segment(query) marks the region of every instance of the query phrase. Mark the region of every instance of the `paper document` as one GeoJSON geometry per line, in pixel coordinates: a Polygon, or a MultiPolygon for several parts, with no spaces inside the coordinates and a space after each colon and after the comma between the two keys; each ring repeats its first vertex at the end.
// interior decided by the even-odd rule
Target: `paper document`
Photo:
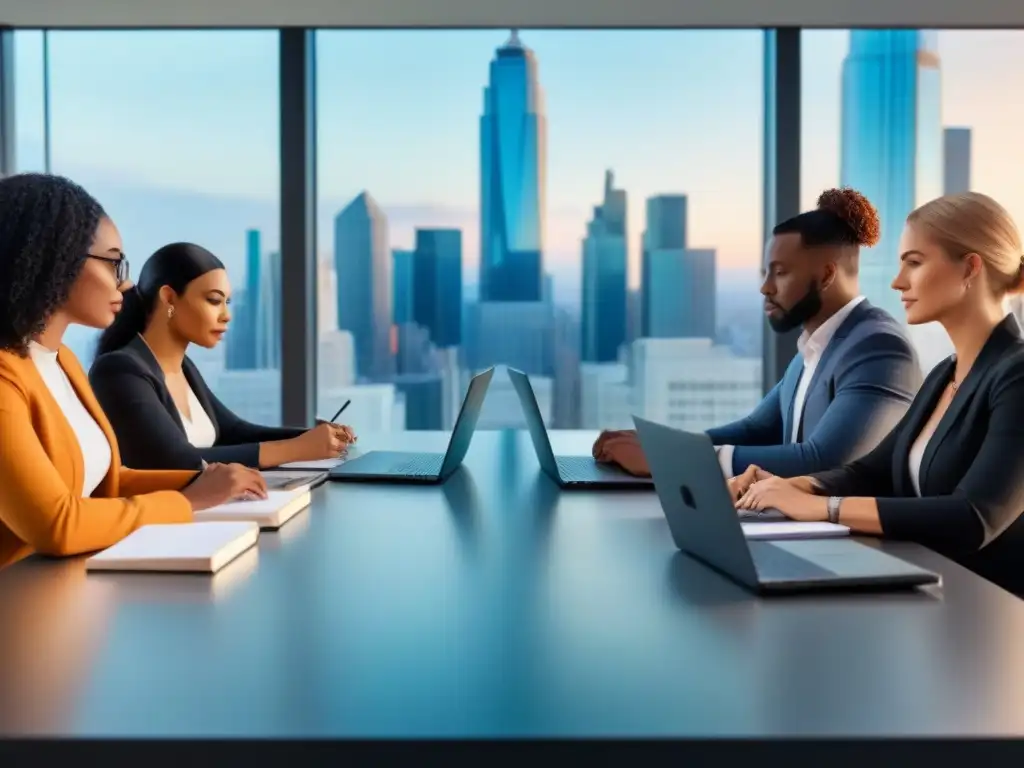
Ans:
{"type": "Polygon", "coordinates": [[[324,471],[329,470],[343,463],[348,460],[357,458],[366,452],[357,447],[351,446],[343,456],[328,459],[290,462],[268,469],[273,470],[277,469],[286,470],[317,470],[324,471]]]}
{"type": "Polygon", "coordinates": [[[850,530],[847,526],[825,522],[805,522],[789,521],[787,522],[767,522],[741,523],[745,536],[749,539],[788,539],[811,538],[827,538],[850,535],[850,530]]]}

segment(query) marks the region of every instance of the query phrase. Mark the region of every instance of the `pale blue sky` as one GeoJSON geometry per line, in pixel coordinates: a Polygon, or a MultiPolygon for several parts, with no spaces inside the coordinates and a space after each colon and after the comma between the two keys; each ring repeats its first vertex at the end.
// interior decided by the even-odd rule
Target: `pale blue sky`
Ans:
{"type": "MultiPolygon", "coordinates": [[[[721,266],[756,272],[761,247],[762,161],[762,33],[758,31],[527,31],[521,37],[537,53],[548,118],[548,258],[555,272],[570,274],[578,267],[579,243],[591,206],[598,202],[604,170],[611,167],[630,196],[630,235],[634,278],[645,196],[683,192],[691,195],[690,241],[695,247],[718,247],[721,266]]],[[[111,212],[126,231],[129,252],[147,252],[161,243],[148,241],[153,217],[165,228],[218,246],[230,264],[241,262],[244,226],[259,226],[275,240],[278,169],[276,32],[177,31],[173,32],[56,32],[50,34],[53,168],[98,189],[131,189],[130,200],[111,212]],[[194,195],[197,205],[166,203],[168,193],[180,200],[194,195]]],[[[318,34],[321,251],[330,252],[329,216],[360,190],[368,189],[390,214],[392,247],[409,246],[414,225],[458,225],[465,229],[466,261],[476,263],[479,184],[478,122],[490,59],[508,31],[329,31],[318,34]]],[[[1024,85],[1024,36],[1017,32],[953,32],[940,35],[946,122],[975,127],[975,186],[1003,198],[1014,213],[1024,214],[1019,174],[1024,156],[1016,139],[1024,106],[1017,97],[1024,85]]],[[[809,206],[820,189],[838,182],[839,70],[848,37],[843,31],[812,31],[804,34],[803,199],[809,206]]],[[[42,124],[40,33],[17,33],[17,94],[20,167],[40,168],[42,124]]]]}

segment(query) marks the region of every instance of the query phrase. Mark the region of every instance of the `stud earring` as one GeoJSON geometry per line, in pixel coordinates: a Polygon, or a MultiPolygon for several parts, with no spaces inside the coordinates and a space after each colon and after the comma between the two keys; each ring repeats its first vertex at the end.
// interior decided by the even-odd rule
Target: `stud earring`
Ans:
{"type": "Polygon", "coordinates": [[[173,305],[168,307],[167,315],[168,319],[169,319],[173,318],[174,314],[174,309],[173,305]]]}

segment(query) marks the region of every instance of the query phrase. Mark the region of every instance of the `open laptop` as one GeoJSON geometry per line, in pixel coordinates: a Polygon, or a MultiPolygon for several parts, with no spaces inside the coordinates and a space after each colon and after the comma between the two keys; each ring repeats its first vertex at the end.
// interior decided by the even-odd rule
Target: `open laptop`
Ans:
{"type": "Polygon", "coordinates": [[[534,448],[542,470],[563,489],[653,489],[653,481],[649,478],[633,476],[616,466],[599,463],[590,456],[555,456],[534,391],[526,374],[510,367],[508,373],[520,401],[534,448]]]}
{"type": "Polygon", "coordinates": [[[652,473],[656,490],[676,546],[737,582],[758,593],[788,592],[848,588],[906,588],[942,583],[939,575],[845,537],[840,538],[779,540],[747,540],[712,444],[707,435],[676,430],[633,416],[639,438],[652,473]]]}
{"type": "Polygon", "coordinates": [[[462,463],[468,451],[494,369],[492,367],[471,378],[445,454],[389,451],[370,451],[357,458],[346,461],[330,470],[329,474],[330,480],[347,481],[384,481],[408,483],[440,483],[447,479],[462,463]]]}

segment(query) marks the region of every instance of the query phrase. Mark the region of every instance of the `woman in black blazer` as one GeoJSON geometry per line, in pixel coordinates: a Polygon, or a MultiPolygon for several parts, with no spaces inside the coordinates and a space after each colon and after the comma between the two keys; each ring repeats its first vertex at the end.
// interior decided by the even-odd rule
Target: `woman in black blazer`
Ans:
{"type": "Polygon", "coordinates": [[[208,463],[237,463],[262,468],[293,462],[338,457],[355,438],[348,427],[323,423],[312,429],[273,428],[251,424],[231,412],[213,394],[185,352],[190,343],[212,349],[220,340],[231,318],[228,308],[231,291],[224,265],[210,252],[195,244],[175,243],[157,250],[142,267],[138,285],[125,293],[123,309],[114,324],[102,334],[89,380],[116,433],[125,465],[138,469],[193,469],[208,463]]]}
{"type": "Polygon", "coordinates": [[[1024,256],[1019,232],[1006,210],[993,200],[975,192],[935,199],[910,214],[901,240],[899,273],[893,283],[905,306],[908,323],[941,322],[957,352],[930,372],[905,416],[873,451],[846,466],[804,477],[781,479],[752,467],[731,486],[741,509],[777,508],[794,520],[840,522],[858,533],[915,541],[941,553],[1013,592],[1024,595],[1024,371],[1024,342],[1016,318],[1006,313],[1004,298],[1024,289],[1024,256]]]}

